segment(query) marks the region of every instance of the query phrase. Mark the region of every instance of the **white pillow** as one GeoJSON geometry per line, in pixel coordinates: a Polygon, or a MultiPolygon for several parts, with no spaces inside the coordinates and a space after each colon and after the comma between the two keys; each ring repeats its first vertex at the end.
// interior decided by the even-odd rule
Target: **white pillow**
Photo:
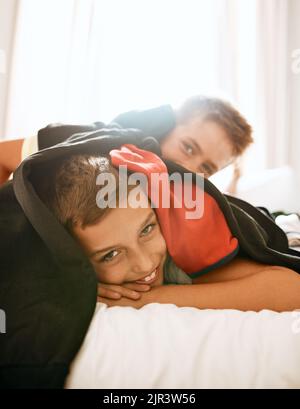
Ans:
{"type": "Polygon", "coordinates": [[[98,303],[88,332],[81,348],[73,363],[64,388],[97,388],[101,389],[154,388],[291,388],[300,387],[300,311],[279,313],[266,310],[259,312],[243,312],[235,310],[201,310],[189,307],[180,308],[172,304],[163,304],[155,303],[149,304],[138,310],[131,307],[112,307],[108,308],[106,304],[98,303]]]}

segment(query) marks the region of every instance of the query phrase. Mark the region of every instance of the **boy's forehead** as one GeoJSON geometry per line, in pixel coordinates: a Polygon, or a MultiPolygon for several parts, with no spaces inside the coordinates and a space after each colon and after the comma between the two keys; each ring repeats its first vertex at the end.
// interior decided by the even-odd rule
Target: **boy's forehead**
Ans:
{"type": "Polygon", "coordinates": [[[145,227],[144,224],[152,219],[155,214],[154,210],[149,206],[145,208],[131,208],[133,207],[111,209],[98,223],[83,228],[80,226],[74,227],[74,233],[77,238],[85,250],[90,254],[94,252],[99,247],[109,247],[121,243],[124,245],[132,238],[134,238],[141,228],[145,227]]]}
{"type": "Polygon", "coordinates": [[[77,226],[74,230],[75,234],[78,235],[83,236],[95,233],[96,234],[100,232],[105,235],[109,234],[112,230],[116,234],[117,230],[120,235],[120,230],[125,230],[125,226],[129,226],[129,224],[131,228],[139,228],[144,220],[152,216],[156,216],[154,209],[152,209],[148,199],[144,206],[135,207],[127,204],[127,206],[121,207],[112,208],[108,210],[100,219],[97,223],[85,227],[77,226]]]}
{"type": "Polygon", "coordinates": [[[190,122],[189,129],[189,135],[193,140],[199,144],[204,155],[219,162],[226,161],[233,156],[233,147],[232,143],[229,138],[227,130],[221,125],[217,122],[211,119],[195,118],[190,122]]]}
{"type": "Polygon", "coordinates": [[[137,204],[133,202],[128,201],[125,207],[116,207],[116,209],[112,209],[108,213],[111,219],[119,220],[126,223],[126,221],[134,224],[139,224],[141,220],[145,219],[146,216],[155,214],[154,209],[151,208],[151,204],[148,198],[144,199],[146,200],[141,201],[137,204]]]}

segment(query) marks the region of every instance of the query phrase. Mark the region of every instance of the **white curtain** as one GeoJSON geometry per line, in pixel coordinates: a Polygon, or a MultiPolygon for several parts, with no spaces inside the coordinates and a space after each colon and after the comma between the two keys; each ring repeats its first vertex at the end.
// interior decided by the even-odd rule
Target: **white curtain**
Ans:
{"type": "MultiPolygon", "coordinates": [[[[78,65],[72,68],[72,57],[73,21],[76,2],[72,0],[45,0],[41,1],[33,0],[19,0],[15,38],[9,89],[5,127],[5,135],[11,137],[22,137],[33,134],[40,128],[50,122],[57,122],[65,119],[69,109],[68,105],[69,97],[68,90],[71,73],[78,70],[79,63],[85,58],[79,58],[82,51],[78,46],[78,65]]],[[[84,14],[80,25],[84,24],[84,14]]],[[[91,2],[85,0],[86,6],[91,2]]]]}
{"type": "Polygon", "coordinates": [[[288,158],[289,139],[288,114],[289,108],[288,104],[289,100],[288,95],[288,69],[290,65],[290,59],[288,55],[288,1],[284,0],[265,0],[258,1],[257,12],[257,48],[258,52],[257,67],[258,78],[257,87],[258,91],[257,96],[257,128],[261,134],[265,134],[266,154],[266,163],[268,167],[281,166],[287,164],[288,158]]]}
{"type": "Polygon", "coordinates": [[[167,102],[175,105],[187,96],[199,93],[209,94],[227,98],[236,105],[254,126],[257,143],[249,152],[246,164],[251,171],[255,157],[255,169],[284,164],[287,159],[286,126],[286,114],[287,108],[285,63],[287,19],[287,0],[74,0],[19,0],[17,26],[10,79],[5,131],[7,137],[20,137],[34,134],[40,128],[51,122],[88,122],[96,120],[108,121],[115,115],[126,110],[148,107],[167,102]]]}
{"type": "Polygon", "coordinates": [[[289,136],[288,131],[288,97],[287,70],[289,62],[288,55],[288,0],[220,0],[223,18],[219,30],[220,39],[219,72],[221,86],[234,100],[253,126],[256,143],[249,149],[244,159],[244,172],[282,166],[288,163],[289,136]]]}

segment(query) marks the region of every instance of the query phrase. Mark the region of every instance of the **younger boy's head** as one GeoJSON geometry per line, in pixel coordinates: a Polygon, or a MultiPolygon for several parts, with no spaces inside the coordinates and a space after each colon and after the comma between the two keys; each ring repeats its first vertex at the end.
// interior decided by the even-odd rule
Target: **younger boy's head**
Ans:
{"type": "Polygon", "coordinates": [[[75,155],[63,161],[55,173],[53,183],[55,193],[50,195],[48,190],[39,193],[42,199],[59,220],[77,240],[92,264],[97,275],[99,281],[109,284],[121,284],[127,282],[144,282],[152,286],[163,285],[163,265],[167,254],[166,244],[161,232],[154,210],[150,206],[147,195],[142,196],[142,205],[139,209],[130,207],[127,200],[127,208],[99,208],[96,201],[96,197],[101,187],[96,184],[97,176],[101,173],[111,173],[116,179],[116,204],[119,196],[118,172],[111,164],[109,159],[103,156],[75,155]]]}
{"type": "Polygon", "coordinates": [[[194,172],[204,173],[205,177],[208,177],[232,163],[234,159],[240,156],[253,141],[251,127],[246,120],[232,105],[227,102],[217,98],[211,98],[200,96],[195,96],[187,99],[181,107],[176,111],[176,117],[177,125],[161,142],[162,153],[165,158],[178,163],[187,169],[194,172]]]}

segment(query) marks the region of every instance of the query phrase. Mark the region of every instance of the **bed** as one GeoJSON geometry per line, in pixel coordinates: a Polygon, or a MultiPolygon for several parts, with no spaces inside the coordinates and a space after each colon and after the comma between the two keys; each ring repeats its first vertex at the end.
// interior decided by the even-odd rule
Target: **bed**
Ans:
{"type": "Polygon", "coordinates": [[[278,313],[267,310],[259,312],[243,312],[235,310],[201,310],[189,307],[178,307],[172,304],[149,304],[138,310],[131,307],[109,307],[105,304],[98,303],[88,332],[84,342],[73,363],[65,385],[66,389],[83,388],[109,389],[180,388],[300,388],[300,311],[278,313]]]}

